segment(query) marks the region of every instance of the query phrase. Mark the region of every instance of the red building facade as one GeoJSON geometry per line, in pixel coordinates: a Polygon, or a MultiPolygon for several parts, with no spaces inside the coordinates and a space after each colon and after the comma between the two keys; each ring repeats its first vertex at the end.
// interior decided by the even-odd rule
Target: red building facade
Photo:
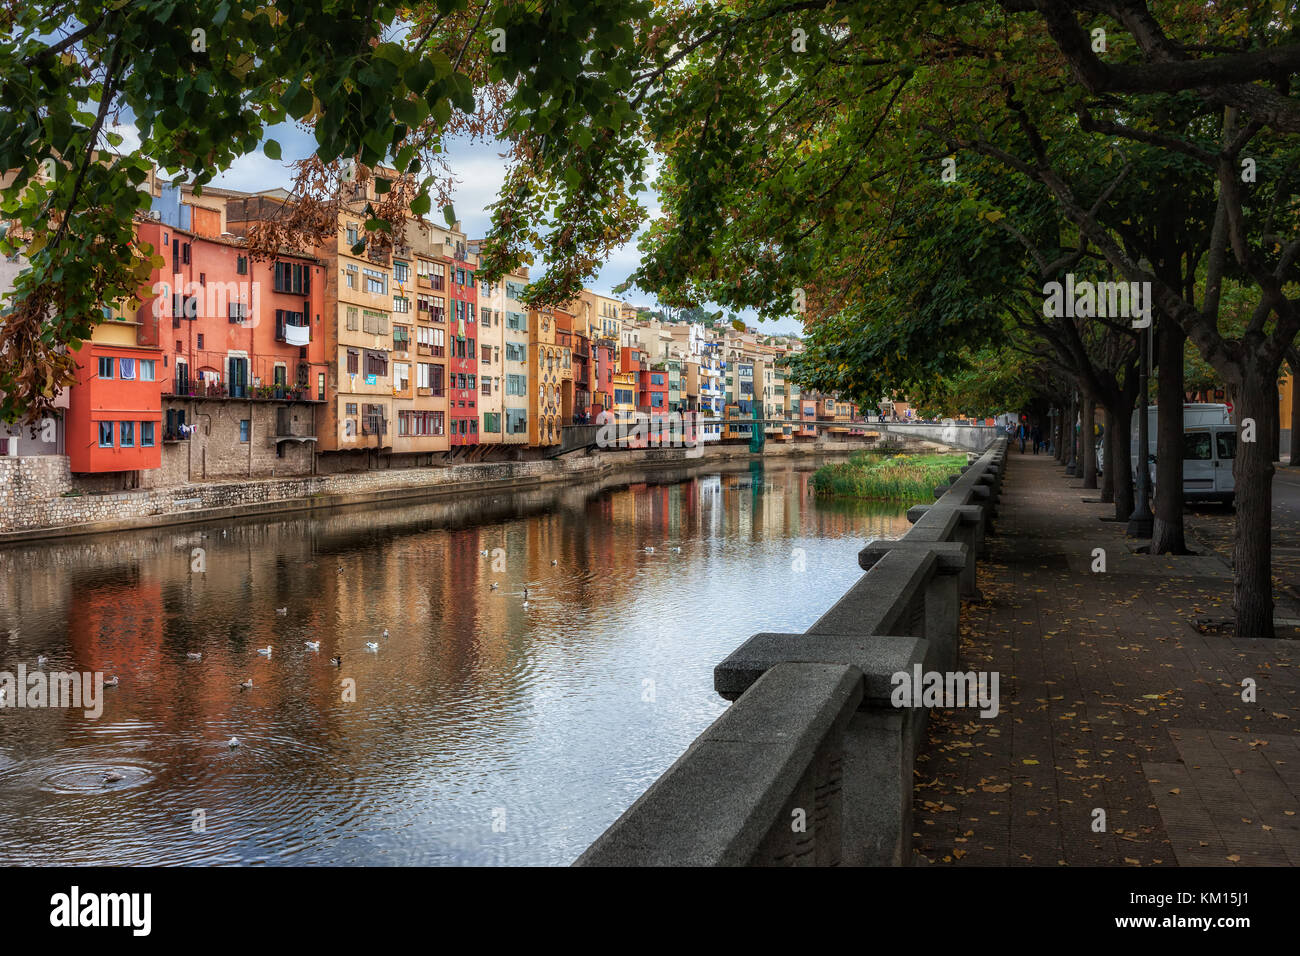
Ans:
{"type": "Polygon", "coordinates": [[[478,296],[474,265],[469,254],[458,247],[453,256],[444,260],[447,265],[448,330],[447,383],[449,438],[451,446],[479,444],[477,328],[478,296]]]}

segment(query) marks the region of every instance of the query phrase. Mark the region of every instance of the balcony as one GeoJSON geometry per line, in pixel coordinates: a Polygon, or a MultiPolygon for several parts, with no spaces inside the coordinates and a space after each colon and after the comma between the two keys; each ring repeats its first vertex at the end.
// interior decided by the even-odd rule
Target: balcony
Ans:
{"type": "Polygon", "coordinates": [[[300,325],[285,323],[277,316],[275,336],[276,341],[293,346],[302,347],[310,344],[310,328],[306,323],[300,325]]]}
{"type": "Polygon", "coordinates": [[[223,382],[194,380],[175,378],[164,385],[162,393],[164,397],[185,398],[197,400],[284,401],[320,401],[312,397],[310,387],[306,385],[275,384],[262,386],[254,386],[245,384],[232,387],[223,382]]]}

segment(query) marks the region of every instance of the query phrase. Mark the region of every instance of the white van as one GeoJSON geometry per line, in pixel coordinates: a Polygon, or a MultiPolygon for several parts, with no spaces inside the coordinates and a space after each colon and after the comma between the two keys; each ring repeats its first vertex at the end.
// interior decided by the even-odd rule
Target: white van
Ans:
{"type": "MultiPolygon", "coordinates": [[[[1191,403],[1183,405],[1183,485],[1184,499],[1189,502],[1214,501],[1231,504],[1234,499],[1233,461],[1235,454],[1237,436],[1226,405],[1209,403],[1191,403]]],[[[1148,406],[1149,466],[1153,491],[1156,478],[1155,458],[1157,446],[1157,406],[1148,406]]],[[[1131,454],[1133,469],[1137,467],[1139,411],[1134,410],[1131,426],[1131,454]]]]}

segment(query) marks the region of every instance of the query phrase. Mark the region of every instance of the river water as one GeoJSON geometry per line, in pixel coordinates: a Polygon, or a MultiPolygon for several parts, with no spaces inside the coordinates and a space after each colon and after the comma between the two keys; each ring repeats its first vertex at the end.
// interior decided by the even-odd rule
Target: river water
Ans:
{"type": "Polygon", "coordinates": [[[568,864],[648,786],[727,705],[712,690],[712,667],[754,632],[805,629],[858,578],[856,554],[866,538],[898,536],[907,528],[902,508],[862,502],[819,502],[809,492],[813,461],[660,470],[581,484],[293,517],[222,522],[0,548],[0,673],[35,669],[42,654],[46,671],[101,671],[121,682],[103,691],[103,714],[92,720],[80,709],[0,707],[0,864],[568,864]]]}

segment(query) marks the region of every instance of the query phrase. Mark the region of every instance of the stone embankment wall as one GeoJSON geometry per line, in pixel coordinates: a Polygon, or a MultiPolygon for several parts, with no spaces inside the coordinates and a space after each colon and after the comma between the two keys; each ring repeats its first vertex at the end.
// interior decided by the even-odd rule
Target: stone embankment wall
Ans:
{"type": "MultiPolygon", "coordinates": [[[[582,480],[625,466],[654,464],[675,465],[750,457],[744,444],[683,449],[651,449],[576,456],[562,459],[464,464],[445,467],[394,469],[297,477],[214,481],[104,493],[85,493],[69,474],[65,456],[0,457],[0,541],[107,532],[129,528],[192,522],[227,516],[296,511],[486,489],[525,487],[553,481],[582,480]]],[[[820,443],[813,445],[768,445],[768,457],[853,451],[859,445],[820,443]]]]}

